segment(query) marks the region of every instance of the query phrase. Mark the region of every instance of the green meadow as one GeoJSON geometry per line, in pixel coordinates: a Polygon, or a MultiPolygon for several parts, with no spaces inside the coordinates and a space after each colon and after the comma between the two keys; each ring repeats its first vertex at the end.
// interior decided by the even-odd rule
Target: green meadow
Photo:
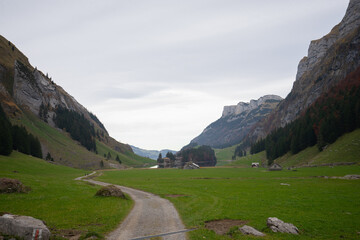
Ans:
{"type": "Polygon", "coordinates": [[[95,197],[95,193],[101,187],[97,186],[93,186],[81,181],[74,181],[75,178],[83,175],[88,172],[67,167],[51,164],[43,160],[28,156],[14,151],[10,157],[0,156],[0,178],[4,177],[18,179],[24,184],[32,189],[29,193],[0,194],[0,212],[31,216],[45,221],[52,233],[60,235],[73,231],[84,234],[90,232],[94,232],[103,235],[113,229],[118,225],[131,209],[133,204],[131,200],[120,200],[116,198],[107,198],[95,197]]]}
{"type": "MultiPolygon", "coordinates": [[[[175,205],[187,228],[197,228],[188,233],[189,239],[255,239],[252,237],[244,236],[235,228],[230,230],[231,234],[219,235],[204,226],[207,221],[226,219],[242,220],[268,235],[264,239],[360,239],[360,180],[349,180],[333,178],[350,174],[360,174],[360,165],[328,167],[312,167],[270,172],[263,168],[254,169],[249,167],[252,161],[266,163],[265,151],[257,154],[223,162],[227,167],[205,168],[193,170],[163,169],[130,169],[118,171],[103,171],[103,175],[97,178],[102,181],[131,187],[151,192],[168,199],[175,205]],[[266,225],[267,217],[277,217],[298,227],[302,233],[298,236],[270,232],[266,225]]],[[[32,216],[44,220],[56,237],[72,231],[84,234],[94,232],[104,236],[121,222],[132,208],[133,202],[128,200],[94,197],[96,191],[100,188],[74,179],[90,172],[49,163],[43,160],[21,154],[15,151],[8,157],[0,156],[0,177],[17,178],[33,190],[26,194],[0,194],[0,212],[32,216]]],[[[339,162],[340,157],[348,162],[357,162],[360,130],[345,136],[322,152],[310,147],[296,155],[290,155],[285,159],[276,159],[285,166],[291,166],[295,163],[308,164],[339,162]]],[[[98,146],[101,154],[111,151],[104,146],[98,146]]],[[[229,151],[221,153],[226,161],[229,151]]]]}
{"type": "MultiPolygon", "coordinates": [[[[245,220],[250,225],[267,234],[264,239],[354,239],[359,238],[360,224],[360,180],[327,179],[318,176],[343,176],[349,174],[360,174],[360,166],[355,165],[351,166],[303,168],[292,171],[288,170],[269,172],[264,169],[238,168],[205,168],[194,170],[160,169],[144,170],[106,171],[98,180],[127,186],[151,192],[168,199],[176,206],[187,228],[196,228],[198,229],[189,233],[190,239],[231,239],[229,235],[218,236],[212,231],[205,228],[205,221],[224,219],[236,219],[245,220]],[[286,222],[292,223],[300,229],[301,234],[297,236],[270,232],[266,225],[267,217],[277,217],[286,222]],[[179,195],[173,198],[169,195],[179,195]]],[[[233,231],[232,239],[247,239],[252,237],[246,237],[237,231],[233,231]]]]}

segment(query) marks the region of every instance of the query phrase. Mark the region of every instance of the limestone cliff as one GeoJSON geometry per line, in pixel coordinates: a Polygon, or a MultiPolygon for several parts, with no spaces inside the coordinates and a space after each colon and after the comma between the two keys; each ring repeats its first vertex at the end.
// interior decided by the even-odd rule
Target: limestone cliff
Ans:
{"type": "Polygon", "coordinates": [[[329,34],[317,40],[311,41],[308,52],[308,56],[304,57],[299,63],[296,78],[291,91],[288,95],[267,118],[256,124],[249,133],[248,140],[253,141],[263,137],[276,128],[287,124],[294,120],[311,104],[324,92],[328,90],[360,65],[360,0],[351,0],[348,7],[345,15],[341,22],[332,29],[329,34]]]}
{"type": "Polygon", "coordinates": [[[197,137],[192,140],[191,144],[207,145],[212,147],[221,148],[233,145],[241,142],[253,125],[266,116],[277,106],[282,99],[281,97],[274,95],[267,95],[255,100],[251,100],[249,103],[241,102],[236,105],[230,106],[225,106],[221,118],[211,124],[197,137]]]}

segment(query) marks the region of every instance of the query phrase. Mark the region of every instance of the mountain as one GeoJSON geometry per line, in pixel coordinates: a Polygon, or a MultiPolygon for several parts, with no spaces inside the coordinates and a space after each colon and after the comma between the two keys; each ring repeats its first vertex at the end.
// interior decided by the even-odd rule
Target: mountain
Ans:
{"type": "Polygon", "coordinates": [[[117,154],[123,164],[132,166],[142,164],[150,161],[135,155],[129,145],[120,143],[110,136],[104,126],[96,116],[79,103],[60,86],[55,83],[48,75],[35,68],[29,63],[28,58],[9,41],[0,35],[0,102],[3,109],[13,125],[24,126],[29,132],[40,140],[43,156],[51,155],[54,162],[73,167],[91,169],[110,166],[119,167],[119,163],[114,161],[116,156],[110,159],[105,160],[103,155],[112,152],[117,154]]]}
{"type": "Polygon", "coordinates": [[[224,107],[221,118],[211,124],[198,136],[191,141],[190,145],[206,145],[217,148],[222,148],[234,145],[235,144],[240,143],[254,125],[255,124],[269,114],[279,103],[282,99],[281,97],[274,95],[268,95],[261,97],[257,100],[252,100],[248,103],[241,102],[236,105],[228,106],[224,107]]]}
{"type": "Polygon", "coordinates": [[[168,152],[175,154],[178,152],[176,151],[167,149],[159,150],[161,151],[155,150],[147,150],[143,149],[130,145],[134,153],[140,156],[148,158],[155,160],[157,160],[158,157],[160,153],[161,153],[164,158],[168,152]]]}
{"type": "Polygon", "coordinates": [[[276,108],[271,114],[264,119],[258,122],[250,131],[246,139],[249,143],[263,138],[276,128],[283,127],[287,124],[293,121],[322,94],[328,91],[357,68],[360,64],[360,0],[351,0],[342,21],[337,25],[325,36],[317,40],[311,41],[308,51],[308,56],[304,57],[299,63],[296,78],[291,91],[288,95],[276,108]]]}

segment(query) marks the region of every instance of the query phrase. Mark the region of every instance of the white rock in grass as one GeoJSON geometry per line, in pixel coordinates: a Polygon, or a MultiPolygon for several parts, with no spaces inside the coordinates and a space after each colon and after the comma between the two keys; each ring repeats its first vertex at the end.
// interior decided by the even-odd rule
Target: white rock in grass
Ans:
{"type": "Polygon", "coordinates": [[[279,219],[275,217],[269,217],[267,220],[267,225],[273,232],[277,232],[295,234],[299,234],[299,231],[297,227],[290,223],[286,223],[279,219]]]}
{"type": "Polygon", "coordinates": [[[239,228],[239,229],[244,235],[248,235],[261,236],[261,237],[266,236],[265,234],[261,232],[250,226],[244,225],[244,226],[239,228]]]}
{"type": "Polygon", "coordinates": [[[50,237],[50,231],[46,226],[43,221],[34,218],[29,216],[20,216],[8,214],[4,214],[6,215],[0,216],[0,232],[7,235],[16,236],[22,239],[27,240],[48,240],[50,237]]]}

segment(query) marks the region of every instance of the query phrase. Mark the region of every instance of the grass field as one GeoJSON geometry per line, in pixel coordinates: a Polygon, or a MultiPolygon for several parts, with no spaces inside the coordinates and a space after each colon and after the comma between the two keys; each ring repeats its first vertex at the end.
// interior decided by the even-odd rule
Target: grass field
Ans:
{"type": "Polygon", "coordinates": [[[80,231],[84,233],[89,232],[96,232],[102,235],[116,227],[127,214],[132,207],[132,201],[113,198],[103,198],[94,196],[96,192],[100,187],[90,185],[80,181],[75,181],[74,178],[84,175],[86,171],[74,169],[67,167],[50,164],[42,160],[24,155],[14,151],[10,157],[0,156],[0,178],[5,177],[18,179],[33,189],[27,194],[0,194],[0,212],[32,216],[45,221],[53,233],[65,233],[69,231],[80,231]]]}
{"type": "MultiPolygon", "coordinates": [[[[248,225],[250,225],[268,234],[265,239],[355,239],[359,237],[360,225],[360,180],[329,179],[321,178],[314,176],[343,176],[347,174],[360,174],[360,165],[334,167],[302,168],[295,171],[288,171],[268,172],[263,169],[239,168],[204,168],[196,170],[165,169],[113,171],[105,172],[99,179],[104,181],[132,187],[155,193],[172,201],[178,210],[187,228],[195,227],[199,229],[188,234],[192,239],[230,239],[230,237],[217,235],[204,227],[206,221],[221,219],[239,219],[248,221],[248,225]],[[287,234],[270,233],[265,221],[269,217],[277,217],[287,222],[291,222],[299,228],[301,232],[300,236],[291,236],[287,234]],[[182,195],[175,198],[166,196],[171,195],[182,195]],[[280,185],[287,182],[290,186],[280,185]]],[[[248,239],[236,231],[233,239],[248,239]]]]}
{"type": "Polygon", "coordinates": [[[234,145],[234,146],[222,149],[214,149],[217,160],[217,166],[221,166],[229,164],[229,163],[232,159],[233,154],[234,156],[234,150],[235,152],[236,145],[234,145]]]}

